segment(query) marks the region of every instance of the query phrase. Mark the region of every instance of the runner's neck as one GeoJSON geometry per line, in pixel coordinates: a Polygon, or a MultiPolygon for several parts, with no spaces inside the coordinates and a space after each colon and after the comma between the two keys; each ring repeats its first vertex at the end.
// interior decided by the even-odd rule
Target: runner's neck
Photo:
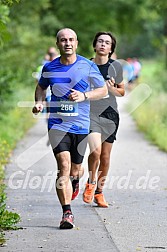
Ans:
{"type": "Polygon", "coordinates": [[[65,65],[69,65],[75,63],[75,62],[77,59],[77,55],[75,54],[71,55],[62,55],[60,58],[60,60],[61,64],[65,65]]]}
{"type": "Polygon", "coordinates": [[[107,63],[109,59],[108,60],[108,55],[106,56],[102,56],[96,55],[94,59],[92,60],[98,65],[103,65],[107,63]]]}

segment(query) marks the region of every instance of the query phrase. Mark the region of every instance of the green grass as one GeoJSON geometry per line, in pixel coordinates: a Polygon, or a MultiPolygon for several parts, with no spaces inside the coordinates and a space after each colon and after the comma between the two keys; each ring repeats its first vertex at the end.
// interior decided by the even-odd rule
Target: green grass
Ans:
{"type": "Polygon", "coordinates": [[[0,129],[1,127],[0,135],[0,139],[2,139],[6,140],[9,145],[13,148],[19,139],[24,136],[25,132],[29,129],[34,122],[34,119],[32,115],[31,108],[21,108],[17,105],[19,101],[33,101],[34,91],[32,88],[26,88],[26,89],[18,91],[17,96],[13,101],[10,101],[10,109],[2,114],[0,120],[0,129]]]}
{"type": "MultiPolygon", "coordinates": [[[[142,65],[142,71],[140,79],[140,83],[144,83],[150,86],[152,93],[150,97],[131,114],[135,120],[138,127],[145,135],[147,139],[164,151],[167,152],[167,115],[166,111],[167,105],[167,92],[165,83],[166,85],[166,70],[162,66],[162,65],[158,63],[154,60],[155,61],[144,61],[142,65]]],[[[135,96],[128,102],[128,108],[129,110],[135,101],[135,96]]],[[[137,95],[142,97],[142,93],[137,95]]]]}

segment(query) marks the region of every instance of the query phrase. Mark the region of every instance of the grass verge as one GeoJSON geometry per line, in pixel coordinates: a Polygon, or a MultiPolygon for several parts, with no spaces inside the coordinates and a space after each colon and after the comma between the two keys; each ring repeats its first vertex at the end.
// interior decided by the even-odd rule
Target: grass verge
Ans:
{"type": "MultiPolygon", "coordinates": [[[[154,60],[155,61],[144,61],[142,65],[142,73],[140,79],[140,84],[145,83],[149,86],[152,91],[150,97],[141,104],[132,114],[132,116],[135,120],[138,128],[144,133],[146,138],[151,142],[159,147],[163,151],[167,152],[167,115],[166,111],[167,103],[167,92],[166,83],[167,75],[165,71],[162,66],[158,62],[154,60]]],[[[136,98],[134,95],[128,103],[128,111],[132,107],[135,102],[136,98]]],[[[142,99],[143,92],[136,94],[142,99]]]]}

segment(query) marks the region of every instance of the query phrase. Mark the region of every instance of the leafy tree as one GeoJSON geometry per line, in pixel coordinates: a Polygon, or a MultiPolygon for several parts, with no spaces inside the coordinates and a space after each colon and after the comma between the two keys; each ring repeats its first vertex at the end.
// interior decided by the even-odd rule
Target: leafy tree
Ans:
{"type": "MultiPolygon", "coordinates": [[[[140,28],[139,9],[143,0],[135,0],[133,3],[129,0],[125,1],[121,0],[115,0],[111,1],[105,0],[91,0],[93,1],[86,0],[82,1],[72,0],[68,0],[64,1],[60,0],[54,1],[55,0],[50,0],[50,6],[49,11],[57,16],[58,20],[62,23],[62,27],[70,27],[74,29],[77,33],[80,41],[79,48],[85,55],[89,55],[92,51],[91,43],[95,33],[101,30],[109,30],[116,34],[131,34],[130,30],[134,30],[136,34],[140,28]]],[[[49,30],[49,24],[48,26],[47,31],[49,30]]]]}
{"type": "Polygon", "coordinates": [[[112,31],[118,39],[119,43],[122,42],[120,46],[124,45],[124,41],[129,43],[126,47],[126,53],[128,56],[128,49],[134,53],[138,52],[139,55],[147,56],[147,48],[148,50],[148,55],[154,54],[156,47],[160,48],[162,38],[160,35],[162,27],[162,22],[160,13],[153,7],[152,0],[114,0],[110,1],[106,0],[84,0],[79,1],[75,0],[48,0],[48,8],[44,9],[40,11],[40,26],[41,32],[47,36],[55,36],[55,34],[60,28],[69,27],[73,29],[77,32],[79,40],[79,48],[78,52],[83,54],[89,57],[93,52],[92,45],[91,47],[93,37],[96,32],[101,30],[112,31]],[[147,46],[144,50],[139,50],[142,39],[146,42],[147,46]]]}
{"type": "Polygon", "coordinates": [[[162,0],[153,0],[152,3],[152,7],[154,7],[157,11],[159,15],[160,18],[161,16],[162,24],[162,28],[163,42],[164,46],[165,62],[165,66],[167,70],[167,2],[162,0]]]}
{"type": "Polygon", "coordinates": [[[10,19],[9,18],[9,13],[10,7],[8,6],[10,6],[16,2],[17,3],[20,1],[18,0],[0,0],[0,47],[2,47],[5,41],[9,41],[10,37],[10,34],[7,28],[7,24],[8,24],[10,19]]]}

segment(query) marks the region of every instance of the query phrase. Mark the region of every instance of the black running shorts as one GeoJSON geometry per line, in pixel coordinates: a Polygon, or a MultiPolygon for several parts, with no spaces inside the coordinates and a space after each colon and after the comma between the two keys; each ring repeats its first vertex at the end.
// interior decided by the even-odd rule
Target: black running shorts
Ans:
{"type": "Polygon", "coordinates": [[[76,164],[81,164],[83,160],[87,145],[87,134],[75,134],[58,130],[52,129],[50,129],[49,132],[49,138],[53,151],[54,155],[64,151],[69,151],[71,156],[71,162],[75,163],[76,164]]]}

